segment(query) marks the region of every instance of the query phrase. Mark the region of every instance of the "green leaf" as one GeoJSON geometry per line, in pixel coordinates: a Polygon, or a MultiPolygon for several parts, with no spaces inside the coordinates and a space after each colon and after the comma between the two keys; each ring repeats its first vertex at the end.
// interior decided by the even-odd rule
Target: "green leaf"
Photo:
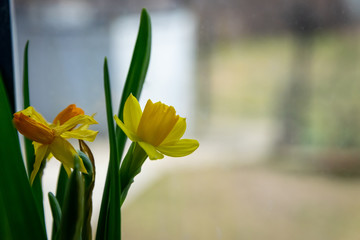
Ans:
{"type": "MultiPolygon", "coordinates": [[[[110,168],[110,163],[108,169],[108,174],[107,174],[103,193],[98,222],[96,234],[96,240],[100,240],[104,239],[105,240],[107,235],[107,229],[108,231],[107,225],[109,213],[109,207],[110,187],[110,177],[109,172],[111,171],[110,168]]],[[[121,223],[121,219],[120,217],[120,221],[121,223]]]]}
{"type": "MultiPolygon", "coordinates": [[[[12,114],[1,76],[0,77],[0,126],[0,189],[0,204],[6,207],[0,207],[0,224],[5,226],[6,230],[0,232],[0,239],[46,239],[46,232],[41,217],[38,212],[28,179],[21,153],[19,141],[17,133],[12,123],[12,114]]],[[[4,228],[1,225],[0,230],[4,228]]]]}
{"type": "MultiPolygon", "coordinates": [[[[146,75],[148,68],[150,60],[151,48],[151,20],[149,15],[146,9],[143,9],[141,14],[139,30],[131,62],[126,81],[124,87],[119,108],[118,115],[119,119],[123,121],[123,111],[124,105],[131,92],[138,100],[141,94],[146,75]]],[[[118,149],[120,157],[122,155],[126,140],[126,136],[121,129],[117,125],[116,130],[116,135],[118,143],[118,149]]]]}
{"type": "Polygon", "coordinates": [[[82,159],[87,170],[88,174],[83,174],[85,182],[84,208],[84,219],[82,233],[82,240],[92,240],[92,233],[91,218],[93,209],[93,205],[92,196],[95,180],[96,170],[94,157],[91,150],[83,140],[79,140],[80,150],[80,156],[82,159]]]}
{"type": "Polygon", "coordinates": [[[6,213],[6,206],[3,200],[2,192],[0,190],[0,238],[3,239],[12,239],[11,227],[9,221],[9,219],[6,213]]]}
{"type": "Polygon", "coordinates": [[[141,168],[147,157],[148,157],[146,153],[137,143],[133,142],[130,147],[127,153],[121,166],[120,172],[121,186],[122,191],[121,194],[121,207],[125,200],[129,189],[130,189],[130,187],[134,181],[135,176],[139,174],[141,172],[141,168]]]}
{"type": "Polygon", "coordinates": [[[53,231],[53,235],[57,235],[59,227],[60,227],[61,217],[61,209],[60,205],[58,201],[53,193],[49,192],[48,195],[48,197],[50,205],[53,218],[54,226],[53,231]]]}
{"type": "Polygon", "coordinates": [[[93,165],[89,158],[85,153],[81,151],[77,151],[77,152],[79,156],[83,162],[84,166],[87,171],[87,174],[84,174],[85,185],[87,186],[91,184],[93,180],[93,176],[94,170],[93,165]]]}
{"type": "MultiPolygon", "coordinates": [[[[29,42],[28,40],[25,46],[24,52],[23,81],[23,105],[24,109],[30,106],[29,80],[28,69],[28,54],[29,42]]],[[[36,205],[42,220],[44,220],[43,194],[41,181],[42,173],[39,173],[35,178],[32,186],[32,190],[35,200],[36,205]]],[[[33,165],[35,161],[35,157],[34,148],[32,144],[32,141],[24,137],[24,141],[26,157],[26,161],[28,173],[29,178],[33,169],[33,165]]],[[[45,221],[43,221],[44,226],[45,228],[45,221]]],[[[42,172],[43,168],[42,167],[41,172],[42,172]]]]}
{"type": "MultiPolygon", "coordinates": [[[[151,22],[150,17],[146,9],[143,9],[141,14],[139,30],[127,78],[124,87],[118,113],[119,118],[122,119],[123,115],[122,113],[125,102],[131,92],[135,97],[139,99],[145,79],[150,59],[151,43],[151,22]]],[[[110,177],[111,165],[109,163],[109,166],[105,184],[98,223],[96,238],[97,240],[105,239],[107,231],[106,224],[108,220],[109,214],[110,177]]],[[[116,127],[117,157],[118,155],[117,164],[117,169],[120,170],[120,159],[124,150],[126,140],[126,136],[119,127],[116,127]]]]}
{"type": "MultiPolygon", "coordinates": [[[[57,184],[56,195],[56,197],[60,206],[62,207],[63,205],[64,198],[67,184],[68,182],[68,176],[65,169],[64,168],[62,164],[59,171],[59,172],[57,184]]],[[[51,239],[55,240],[56,238],[55,234],[56,232],[54,229],[56,228],[54,223],[53,222],[52,233],[52,237],[51,239]]]]}
{"type": "Polygon", "coordinates": [[[61,206],[63,206],[63,203],[65,195],[66,188],[69,178],[63,165],[61,165],[59,172],[57,184],[56,194],[56,198],[57,198],[60,205],[61,206]]]}
{"type": "MultiPolygon", "coordinates": [[[[28,53],[29,41],[27,41],[24,51],[24,57],[23,62],[24,60],[23,71],[23,105],[24,109],[25,109],[30,106],[30,99],[29,86],[28,65],[28,53]]],[[[30,139],[24,138],[25,140],[26,161],[27,165],[28,173],[29,177],[33,169],[33,165],[35,161],[34,148],[30,139]]]]}
{"type": "Polygon", "coordinates": [[[59,231],[59,240],[76,240],[80,239],[81,232],[83,220],[84,204],[84,182],[81,174],[79,170],[79,161],[78,156],[75,156],[75,165],[74,169],[71,174],[67,185],[63,204],[62,209],[62,214],[59,231]]]}
{"type": "Polygon", "coordinates": [[[108,69],[107,61],[105,58],[104,65],[104,84],[106,103],[108,129],[110,149],[110,157],[108,174],[110,173],[109,181],[110,195],[108,206],[108,224],[105,236],[109,239],[115,239],[113,240],[121,239],[121,223],[120,200],[120,185],[119,170],[119,162],[117,150],[116,140],[113,115],[112,109],[111,96],[111,91],[109,74],[108,69]]]}

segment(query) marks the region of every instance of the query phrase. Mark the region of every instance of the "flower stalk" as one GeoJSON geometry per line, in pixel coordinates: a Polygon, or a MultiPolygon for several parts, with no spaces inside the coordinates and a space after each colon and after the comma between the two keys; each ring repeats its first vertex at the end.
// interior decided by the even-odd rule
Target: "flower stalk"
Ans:
{"type": "Polygon", "coordinates": [[[121,201],[120,205],[122,205],[132,184],[134,181],[135,176],[139,174],[141,172],[141,168],[143,164],[148,156],[145,151],[141,148],[139,144],[133,142],[129,148],[129,149],[124,159],[120,169],[121,189],[121,201]]]}

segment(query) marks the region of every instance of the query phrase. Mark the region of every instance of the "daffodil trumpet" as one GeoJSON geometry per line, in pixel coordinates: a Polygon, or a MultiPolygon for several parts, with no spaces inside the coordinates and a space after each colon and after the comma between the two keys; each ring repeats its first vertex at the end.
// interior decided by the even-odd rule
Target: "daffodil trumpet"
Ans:
{"type": "MultiPolygon", "coordinates": [[[[42,163],[45,159],[49,159],[53,156],[62,163],[69,176],[71,172],[70,169],[74,167],[74,156],[77,156],[77,152],[67,139],[72,138],[89,141],[93,141],[96,137],[98,131],[89,130],[88,125],[97,124],[93,116],[85,115],[83,110],[81,108],[77,108],[75,104],[71,104],[57,115],[52,123],[48,123],[43,116],[39,113],[31,106],[14,114],[13,121],[14,125],[19,132],[27,138],[33,141],[33,144],[35,152],[35,160],[30,177],[30,183],[32,184],[39,170],[42,163]]],[[[87,172],[82,161],[80,161],[80,169],[83,173],[87,172]]]]}

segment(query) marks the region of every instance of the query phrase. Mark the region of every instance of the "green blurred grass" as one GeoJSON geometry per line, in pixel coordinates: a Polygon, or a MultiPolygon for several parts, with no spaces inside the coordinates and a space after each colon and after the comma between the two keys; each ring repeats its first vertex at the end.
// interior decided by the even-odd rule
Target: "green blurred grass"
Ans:
{"type": "Polygon", "coordinates": [[[277,99],[275,98],[288,77],[291,57],[291,37],[286,35],[282,36],[254,37],[241,39],[237,41],[220,43],[215,46],[210,57],[210,76],[212,103],[212,113],[215,115],[226,115],[231,117],[262,118],[272,116],[277,99]]]}
{"type": "Polygon", "coordinates": [[[124,207],[122,221],[124,239],[172,240],[183,239],[224,239],[261,240],[265,239],[288,240],[319,240],[358,239],[358,224],[360,220],[360,179],[331,178],[325,175],[295,174],[274,168],[256,166],[252,167],[214,168],[169,174],[163,177],[144,192],[134,201],[124,207]]]}
{"type": "MultiPolygon", "coordinates": [[[[258,120],[263,119],[273,121],[279,121],[284,93],[290,80],[293,76],[296,53],[296,42],[294,37],[290,35],[278,35],[274,36],[263,36],[247,37],[231,42],[217,43],[210,54],[210,87],[212,117],[258,120]]],[[[309,45],[304,48],[310,48],[309,69],[302,70],[302,66],[297,66],[310,84],[310,89],[307,110],[304,114],[306,119],[301,140],[304,144],[319,146],[354,147],[360,146],[360,105],[359,97],[360,87],[360,33],[352,29],[327,32],[320,32],[314,35],[309,45]]]]}

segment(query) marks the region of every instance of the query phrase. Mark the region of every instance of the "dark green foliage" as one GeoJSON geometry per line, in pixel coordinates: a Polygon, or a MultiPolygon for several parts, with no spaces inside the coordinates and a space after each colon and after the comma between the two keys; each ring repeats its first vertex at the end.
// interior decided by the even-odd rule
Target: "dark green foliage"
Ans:
{"type": "Polygon", "coordinates": [[[39,214],[27,176],[21,153],[19,141],[17,133],[12,123],[12,115],[6,92],[0,75],[0,126],[1,124],[0,133],[0,207],[0,239],[46,239],[46,231],[43,223],[42,218],[39,214]]]}
{"type": "Polygon", "coordinates": [[[58,201],[53,193],[49,192],[48,195],[48,197],[50,205],[53,218],[54,225],[53,226],[53,236],[57,236],[59,227],[60,227],[61,217],[61,208],[58,201]]]}
{"type": "Polygon", "coordinates": [[[75,158],[75,165],[74,169],[71,174],[67,184],[62,209],[62,214],[59,231],[59,240],[76,240],[80,239],[81,231],[83,222],[84,208],[84,183],[82,175],[79,170],[79,160],[77,156],[75,158]]]}

